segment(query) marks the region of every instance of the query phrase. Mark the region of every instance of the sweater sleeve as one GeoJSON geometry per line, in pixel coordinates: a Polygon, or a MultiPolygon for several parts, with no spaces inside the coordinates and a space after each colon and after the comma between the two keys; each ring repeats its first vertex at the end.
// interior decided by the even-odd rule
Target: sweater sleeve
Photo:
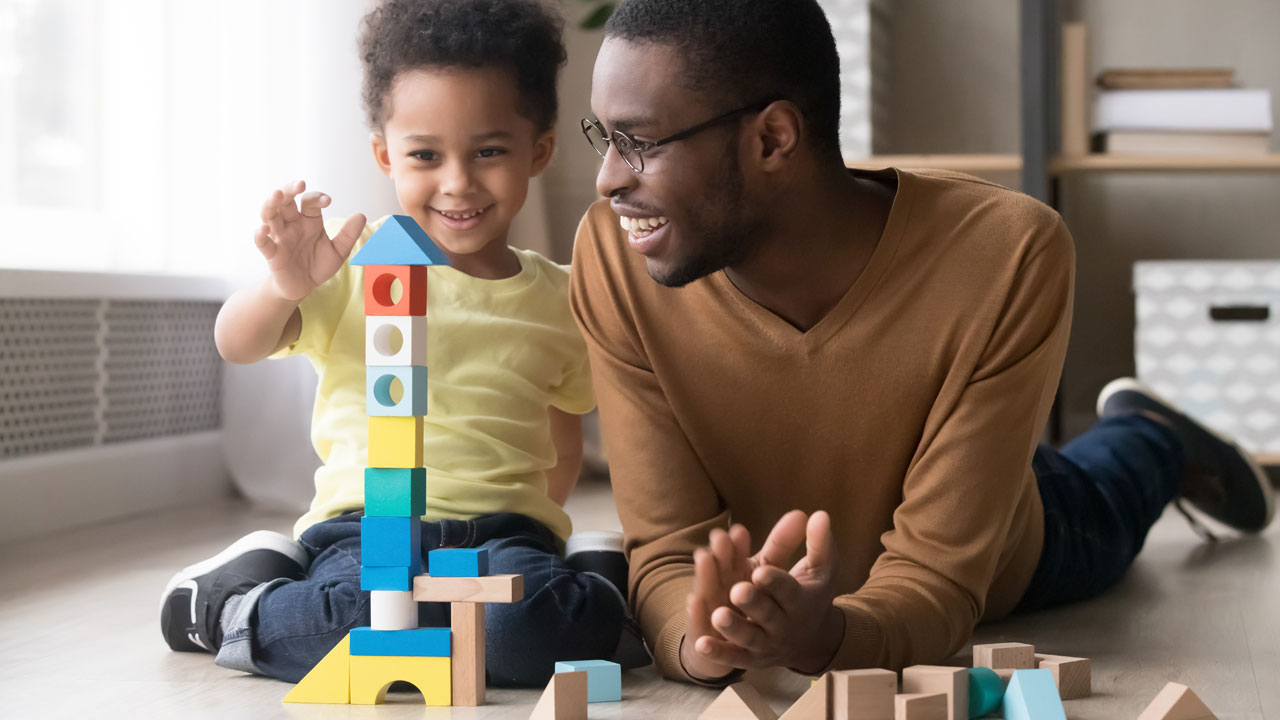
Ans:
{"type": "Polygon", "coordinates": [[[894,512],[892,529],[882,535],[883,551],[860,590],[835,599],[846,620],[845,636],[830,666],[834,668],[875,667],[897,668],[948,657],[965,645],[984,610],[987,593],[999,568],[1000,555],[1019,526],[1017,512],[1028,493],[1037,493],[1030,461],[1053,401],[1064,360],[1071,318],[1074,272],[1074,252],[1069,234],[1057,214],[1045,211],[1017,249],[1016,269],[1002,297],[993,298],[995,321],[978,357],[955,381],[953,400],[935,406],[904,480],[902,502],[894,512]]]}

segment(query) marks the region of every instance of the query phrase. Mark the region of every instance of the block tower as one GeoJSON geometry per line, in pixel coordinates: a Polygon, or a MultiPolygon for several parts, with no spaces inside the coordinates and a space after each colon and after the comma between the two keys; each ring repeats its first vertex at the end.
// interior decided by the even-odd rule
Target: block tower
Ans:
{"type": "Polygon", "coordinates": [[[484,699],[484,602],[518,602],[523,596],[522,575],[489,576],[485,549],[444,549],[431,551],[427,563],[432,575],[422,575],[420,517],[425,513],[426,475],[423,459],[423,419],[427,412],[427,266],[448,264],[448,259],[411,217],[396,215],[387,219],[349,263],[363,267],[366,326],[366,409],[368,417],[368,465],[364,478],[365,514],[361,522],[361,589],[371,593],[371,626],[354,629],[284,698],[285,702],[349,704],[383,703],[388,686],[395,681],[408,681],[420,691],[427,705],[481,705],[484,699]],[[420,628],[418,622],[418,601],[451,602],[451,628],[420,628]]]}

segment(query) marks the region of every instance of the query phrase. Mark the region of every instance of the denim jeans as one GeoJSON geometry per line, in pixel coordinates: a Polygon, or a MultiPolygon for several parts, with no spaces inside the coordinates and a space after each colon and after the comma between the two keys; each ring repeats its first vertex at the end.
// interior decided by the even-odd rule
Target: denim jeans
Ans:
{"type": "Polygon", "coordinates": [[[1044,504],[1045,534],[1041,559],[1016,612],[1036,610],[1095,597],[1120,579],[1141,550],[1149,530],[1179,489],[1185,461],[1182,445],[1171,429],[1145,416],[1133,415],[1104,419],[1058,451],[1042,445],[1033,456],[1033,468],[1044,504]]]}
{"type": "MultiPolygon", "coordinates": [[[[566,567],[560,553],[560,540],[543,524],[520,514],[487,515],[470,521],[450,520],[423,523],[421,537],[424,566],[428,551],[443,547],[487,547],[491,574],[524,574],[524,599],[518,603],[486,605],[486,653],[488,682],[496,686],[543,686],[553,673],[555,660],[611,658],[617,647],[626,611],[619,593],[606,580],[592,573],[578,573],[566,567]]],[[[296,683],[353,628],[370,624],[370,594],[360,589],[360,512],[352,512],[317,524],[305,531],[299,540],[312,559],[306,580],[276,580],[260,585],[244,596],[228,628],[224,617],[224,636],[218,664],[296,683]]],[[[446,627],[451,623],[448,603],[419,603],[419,626],[446,627]]]]}

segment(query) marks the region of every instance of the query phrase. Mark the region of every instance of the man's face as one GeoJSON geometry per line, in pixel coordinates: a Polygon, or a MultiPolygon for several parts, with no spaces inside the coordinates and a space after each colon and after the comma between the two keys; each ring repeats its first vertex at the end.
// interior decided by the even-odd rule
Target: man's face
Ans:
{"type": "MultiPolygon", "coordinates": [[[[619,215],[631,248],[645,256],[650,276],[663,285],[677,287],[744,260],[760,241],[759,210],[747,199],[739,155],[740,128],[747,121],[738,119],[643,153],[643,172],[637,174],[610,146],[597,177],[597,191],[610,199],[612,209],[619,215]]],[[[683,86],[678,52],[670,46],[605,39],[594,68],[591,102],[592,111],[608,135],[619,129],[641,143],[657,141],[736,108],[721,107],[683,86]]]]}

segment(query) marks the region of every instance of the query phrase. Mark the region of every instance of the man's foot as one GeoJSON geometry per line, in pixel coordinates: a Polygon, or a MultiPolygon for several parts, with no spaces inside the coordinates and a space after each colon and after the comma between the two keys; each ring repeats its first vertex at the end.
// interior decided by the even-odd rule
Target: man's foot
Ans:
{"type": "MultiPolygon", "coordinates": [[[[566,543],[566,565],[575,571],[595,574],[606,580],[617,592],[621,603],[626,609],[629,569],[624,551],[621,533],[602,531],[590,531],[573,534],[566,543]]],[[[627,610],[618,646],[610,660],[618,663],[623,670],[644,667],[652,663],[652,656],[645,644],[639,626],[627,610]]]]}
{"type": "Polygon", "coordinates": [[[1098,416],[1103,419],[1122,415],[1143,414],[1163,421],[1181,440],[1187,463],[1187,472],[1179,495],[1214,520],[1241,531],[1259,532],[1269,524],[1274,514],[1274,492],[1267,476],[1250,455],[1232,440],[1219,434],[1179,411],[1149,388],[1133,378],[1120,378],[1109,383],[1100,393],[1097,403],[1098,416]]]}
{"type": "Polygon", "coordinates": [[[242,537],[217,555],[183,569],[172,577],[162,594],[160,621],[163,636],[172,650],[179,651],[216,653],[221,644],[220,618],[223,607],[231,596],[245,593],[260,584],[278,578],[303,579],[309,559],[305,550],[290,538],[276,532],[259,530],[242,537]]]}

